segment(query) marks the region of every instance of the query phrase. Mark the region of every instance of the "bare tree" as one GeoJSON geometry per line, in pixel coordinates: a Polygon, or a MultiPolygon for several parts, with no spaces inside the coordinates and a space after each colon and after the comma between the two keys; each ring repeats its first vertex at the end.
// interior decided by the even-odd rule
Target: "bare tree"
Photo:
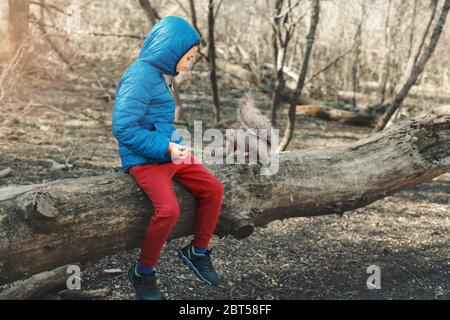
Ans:
{"type": "Polygon", "coordinates": [[[422,38],[415,56],[414,58],[413,65],[415,65],[418,61],[424,45],[430,30],[435,17],[437,12],[438,0],[431,0],[430,7],[431,5],[431,15],[422,37],[422,38]]]}
{"type": "Polygon", "coordinates": [[[216,124],[220,122],[220,107],[218,87],[217,81],[216,66],[216,53],[214,31],[215,23],[214,0],[209,0],[208,11],[208,53],[210,69],[210,76],[214,107],[214,121],[216,124]]]}
{"type": "MultiPolygon", "coordinates": [[[[48,44],[52,50],[56,53],[59,58],[67,67],[70,71],[74,72],[75,70],[66,54],[62,51],[62,44],[51,37],[50,36],[47,30],[47,26],[44,22],[44,15],[38,19],[32,12],[30,15],[37,23],[39,29],[48,44]]],[[[41,13],[46,13],[51,22],[51,28],[56,27],[56,17],[55,12],[63,13],[66,14],[64,10],[55,6],[51,6],[43,0],[38,1],[40,2],[29,2],[38,5],[41,7],[41,13]]]]}
{"type": "Polygon", "coordinates": [[[415,65],[409,77],[404,85],[398,94],[397,94],[392,103],[389,104],[388,108],[385,113],[380,119],[378,123],[373,132],[378,132],[384,129],[384,128],[389,121],[392,116],[395,112],[402,104],[404,100],[422,72],[426,64],[431,57],[438,43],[447,19],[448,12],[450,9],[450,0],[445,0],[440,17],[435,27],[428,46],[418,61],[415,65]]]}
{"type": "Polygon", "coordinates": [[[284,136],[280,144],[279,150],[284,152],[291,141],[295,126],[296,116],[296,109],[297,101],[302,92],[304,86],[308,68],[310,58],[315,39],[316,32],[319,21],[320,13],[320,0],[313,0],[312,4],[312,8],[310,29],[308,34],[306,38],[307,40],[307,44],[305,53],[302,65],[297,84],[295,91],[291,99],[288,116],[288,124],[285,131],[284,136]]]}
{"type": "Polygon", "coordinates": [[[276,117],[278,108],[282,100],[282,96],[285,89],[284,67],[285,65],[287,52],[290,40],[294,34],[298,21],[294,23],[292,16],[292,10],[301,2],[297,0],[296,4],[292,5],[290,0],[288,0],[288,8],[283,11],[284,0],[277,0],[275,4],[275,10],[272,19],[272,29],[273,31],[272,42],[274,54],[274,62],[276,78],[276,84],[272,100],[271,117],[272,126],[276,124],[276,117]]]}

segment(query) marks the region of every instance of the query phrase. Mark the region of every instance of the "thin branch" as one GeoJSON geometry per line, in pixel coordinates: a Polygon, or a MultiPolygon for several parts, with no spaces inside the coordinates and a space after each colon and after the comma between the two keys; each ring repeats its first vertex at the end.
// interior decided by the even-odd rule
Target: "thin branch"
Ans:
{"type": "Polygon", "coordinates": [[[187,17],[191,16],[190,15],[190,14],[186,8],[184,6],[180,0],[176,0],[176,2],[178,5],[180,7],[187,17]]]}
{"type": "Polygon", "coordinates": [[[82,34],[96,36],[109,37],[128,38],[136,39],[140,40],[144,40],[146,38],[144,37],[139,35],[131,34],[121,34],[111,33],[93,32],[82,32],[82,34]]]}
{"type": "Polygon", "coordinates": [[[310,83],[321,74],[336,64],[350,53],[352,52],[355,46],[354,44],[352,47],[348,49],[343,53],[330,62],[329,64],[317,72],[306,81],[305,84],[309,84],[310,83]]]}
{"type": "Polygon", "coordinates": [[[29,3],[33,5],[39,6],[45,8],[49,8],[54,10],[60,13],[68,16],[72,16],[72,14],[67,12],[60,8],[56,6],[51,4],[47,4],[43,2],[30,1],[29,3]]]}
{"type": "Polygon", "coordinates": [[[150,0],[139,0],[140,5],[144,11],[145,11],[150,22],[154,25],[158,22],[156,21],[161,19],[161,18],[158,13],[154,8],[151,3],[150,0]]]}
{"type": "Polygon", "coordinates": [[[289,7],[283,12],[273,17],[274,20],[283,18],[287,15],[296,7],[304,0],[299,0],[293,5],[292,5],[289,7]]]}
{"type": "MultiPolygon", "coordinates": [[[[80,30],[79,32],[78,30],[78,34],[95,36],[106,37],[107,37],[130,38],[140,40],[145,40],[145,37],[143,36],[138,35],[134,34],[121,34],[113,33],[95,32],[97,31],[89,32],[80,30]]],[[[45,24],[35,20],[35,24],[41,24],[42,26],[60,31],[64,31],[65,29],[58,27],[59,26],[45,24]]]]}
{"type": "Polygon", "coordinates": [[[218,4],[217,5],[216,12],[215,10],[214,16],[214,20],[216,20],[219,13],[220,8],[223,2],[223,0],[220,0],[218,4]]]}
{"type": "Polygon", "coordinates": [[[429,20],[423,35],[418,49],[414,58],[413,66],[414,65],[415,65],[419,59],[421,53],[427,37],[429,33],[432,24],[436,15],[437,11],[437,7],[438,1],[436,0],[431,0],[431,2],[432,12],[429,20]]]}

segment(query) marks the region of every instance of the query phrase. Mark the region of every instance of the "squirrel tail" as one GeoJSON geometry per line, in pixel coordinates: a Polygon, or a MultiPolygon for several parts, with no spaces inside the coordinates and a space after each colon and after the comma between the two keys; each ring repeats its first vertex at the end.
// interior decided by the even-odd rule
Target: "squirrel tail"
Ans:
{"type": "Polygon", "coordinates": [[[270,144],[271,140],[271,130],[273,128],[269,119],[258,110],[255,106],[253,95],[251,93],[247,93],[244,98],[238,109],[238,118],[242,126],[246,128],[256,135],[259,135],[257,131],[263,129],[267,130],[267,137],[265,137],[270,144]]]}

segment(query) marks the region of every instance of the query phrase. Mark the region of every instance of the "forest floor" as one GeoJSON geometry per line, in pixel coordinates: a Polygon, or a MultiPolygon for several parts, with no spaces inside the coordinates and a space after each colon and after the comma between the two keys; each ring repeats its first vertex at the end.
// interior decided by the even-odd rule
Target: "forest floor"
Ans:
{"type": "MultiPolygon", "coordinates": [[[[334,216],[290,219],[271,223],[265,228],[258,228],[249,238],[239,241],[230,237],[219,239],[215,236],[212,240],[214,265],[225,281],[222,288],[214,288],[203,284],[177,259],[176,249],[187,243],[189,238],[176,239],[166,244],[157,267],[159,281],[163,294],[169,299],[436,299],[450,299],[450,174],[447,173],[428,183],[400,192],[360,209],[349,212],[342,217],[334,216]],[[369,276],[366,269],[373,264],[381,268],[381,290],[368,290],[366,282],[369,276]]],[[[120,171],[120,161],[115,140],[111,132],[111,116],[113,101],[91,86],[68,81],[59,81],[23,86],[9,95],[0,105],[0,169],[11,168],[11,174],[0,178],[0,186],[39,183],[60,179],[97,175],[120,171]]],[[[136,249],[106,257],[82,271],[82,289],[109,288],[107,299],[134,299],[134,294],[126,276],[126,271],[137,259],[140,250],[136,249]],[[102,270],[120,267],[125,273],[114,276],[102,276],[102,270]]],[[[331,147],[351,143],[368,135],[371,129],[309,118],[299,118],[296,127],[295,136],[289,150],[316,147],[331,147]]],[[[194,78],[186,81],[181,87],[184,113],[191,129],[194,120],[203,120],[205,128],[210,126],[213,115],[207,80],[194,78]]],[[[222,98],[222,111],[225,125],[230,128],[239,127],[236,117],[237,103],[247,90],[222,78],[220,85],[226,96],[222,98]]],[[[269,110],[270,99],[262,92],[255,92],[257,106],[262,110],[269,110]]],[[[284,128],[286,115],[280,114],[280,128],[284,128]]],[[[57,299],[57,295],[51,294],[44,299],[57,299]]]]}

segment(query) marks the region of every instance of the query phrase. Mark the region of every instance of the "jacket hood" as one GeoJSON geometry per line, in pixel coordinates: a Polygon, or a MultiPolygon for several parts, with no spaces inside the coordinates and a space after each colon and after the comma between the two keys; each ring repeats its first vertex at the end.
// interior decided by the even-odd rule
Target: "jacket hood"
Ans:
{"type": "Polygon", "coordinates": [[[201,38],[199,34],[191,24],[182,18],[177,16],[168,16],[163,18],[157,23],[153,27],[145,40],[139,56],[139,59],[147,62],[157,67],[164,74],[172,76],[177,76],[176,66],[181,59],[191,48],[200,43],[201,38]]]}

